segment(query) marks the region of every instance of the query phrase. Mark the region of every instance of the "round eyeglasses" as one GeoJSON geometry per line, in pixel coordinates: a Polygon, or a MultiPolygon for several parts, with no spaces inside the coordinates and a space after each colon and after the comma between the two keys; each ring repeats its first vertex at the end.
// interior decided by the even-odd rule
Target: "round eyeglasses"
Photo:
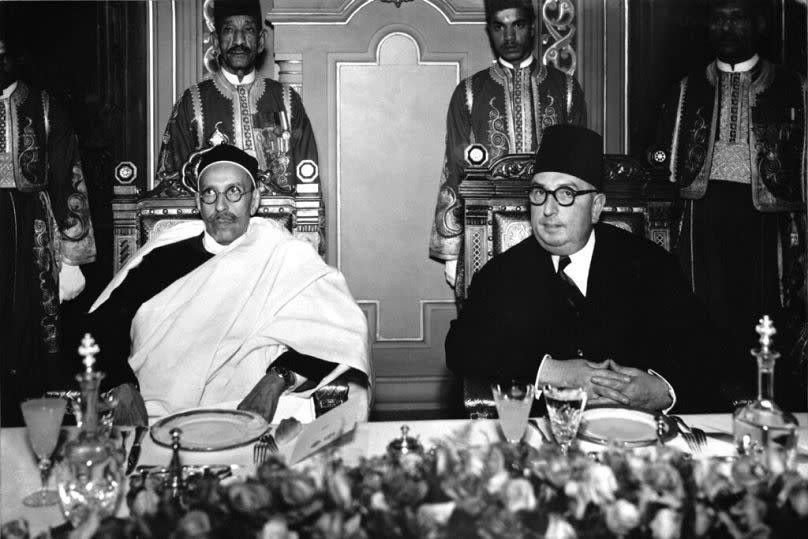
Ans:
{"type": "Polygon", "coordinates": [[[548,195],[552,195],[560,206],[567,207],[573,205],[577,196],[599,192],[595,189],[578,191],[569,187],[560,187],[554,190],[549,190],[540,185],[532,185],[529,195],[529,200],[532,205],[541,206],[547,201],[548,195]]]}
{"type": "Polygon", "coordinates": [[[237,186],[231,186],[223,192],[218,191],[212,188],[208,188],[202,191],[199,195],[202,202],[206,204],[213,204],[217,202],[219,195],[223,194],[227,200],[234,203],[240,201],[243,196],[254,191],[254,188],[245,191],[237,186]]]}

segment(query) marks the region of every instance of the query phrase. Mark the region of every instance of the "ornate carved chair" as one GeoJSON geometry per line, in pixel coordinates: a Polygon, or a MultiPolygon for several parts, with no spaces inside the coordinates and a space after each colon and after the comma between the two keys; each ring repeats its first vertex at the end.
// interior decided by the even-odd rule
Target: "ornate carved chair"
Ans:
{"type": "MultiPolygon", "coordinates": [[[[151,191],[140,192],[134,183],[137,176],[137,168],[132,162],[122,162],[115,168],[115,180],[112,204],[114,233],[114,264],[113,273],[117,273],[128,260],[150,237],[186,220],[200,219],[195,199],[197,182],[196,165],[201,156],[209,147],[191,155],[183,167],[181,180],[163,182],[151,191]]],[[[262,193],[257,215],[279,222],[297,237],[311,243],[322,255],[324,251],[324,214],[321,194],[318,183],[314,182],[318,174],[317,165],[311,161],[303,161],[298,165],[296,173],[300,182],[294,192],[282,191],[265,178],[259,178],[259,187],[262,193]]],[[[314,395],[314,410],[318,416],[347,400],[350,387],[358,382],[350,372],[318,390],[314,395]]]]}
{"type": "MultiPolygon", "coordinates": [[[[480,151],[477,165],[469,167],[459,186],[460,197],[463,201],[465,231],[462,263],[458,265],[458,288],[461,301],[466,297],[474,274],[496,255],[505,251],[531,234],[528,194],[533,171],[533,154],[507,155],[490,164],[485,162],[484,152],[480,151]]],[[[607,202],[601,217],[601,221],[644,236],[670,251],[674,190],[663,171],[646,168],[631,157],[622,155],[605,155],[603,173],[607,202]]],[[[466,377],[464,381],[464,404],[470,417],[497,417],[488,383],[466,377]]],[[[471,147],[468,153],[474,163],[474,153],[471,147]]]]}

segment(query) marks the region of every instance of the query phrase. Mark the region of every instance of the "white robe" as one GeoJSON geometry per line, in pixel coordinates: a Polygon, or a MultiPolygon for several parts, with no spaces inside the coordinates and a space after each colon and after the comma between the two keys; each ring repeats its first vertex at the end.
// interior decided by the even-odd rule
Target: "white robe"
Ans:
{"type": "MultiPolygon", "coordinates": [[[[295,238],[277,223],[261,218],[252,218],[243,241],[226,249],[166,288],[141,306],[132,321],[130,364],[138,379],[150,418],[195,407],[231,405],[242,400],[264,375],[267,367],[288,348],[339,365],[313,389],[292,395],[299,402],[350,368],[360,370],[372,381],[369,359],[367,321],[351,295],[344,278],[339,271],[325,264],[309,244],[295,238]]],[[[204,229],[202,221],[190,221],[176,225],[150,241],[125,265],[92,306],[91,312],[109,298],[111,292],[124,281],[130,269],[138,265],[145,255],[156,248],[201,234],[204,229]]],[[[279,402],[278,420],[284,406],[279,402]]]]}

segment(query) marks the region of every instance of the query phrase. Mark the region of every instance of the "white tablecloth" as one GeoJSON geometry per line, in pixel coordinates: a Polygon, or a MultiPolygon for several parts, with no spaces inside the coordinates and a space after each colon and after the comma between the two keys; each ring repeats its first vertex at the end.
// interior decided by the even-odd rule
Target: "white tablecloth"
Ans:
{"type": "MultiPolygon", "coordinates": [[[[0,522],[21,517],[27,519],[34,534],[48,527],[62,524],[64,519],[58,506],[42,508],[29,508],[22,505],[22,498],[39,487],[39,477],[34,456],[29,449],[25,428],[9,428],[0,430],[0,522]]],[[[360,423],[355,430],[337,443],[343,457],[349,463],[364,455],[378,455],[385,452],[387,445],[392,439],[401,436],[401,426],[407,424],[410,428],[410,435],[418,437],[427,448],[435,440],[442,439],[462,429],[469,423],[465,420],[433,420],[429,421],[404,421],[360,423]]],[[[183,464],[234,464],[240,466],[240,473],[249,474],[254,472],[251,446],[215,453],[202,453],[182,452],[183,464]]],[[[708,432],[732,433],[731,418],[730,414],[682,415],[688,425],[701,428],[708,432]]],[[[144,438],[140,464],[168,465],[171,455],[171,450],[155,445],[148,435],[144,438]]],[[[495,439],[497,421],[477,420],[474,429],[475,437],[495,439]]],[[[808,455],[808,413],[796,414],[801,427],[799,435],[801,452],[808,455]]],[[[280,453],[289,456],[292,447],[281,446],[280,453]]],[[[670,442],[683,450],[687,447],[678,439],[670,442]]],[[[126,515],[125,503],[121,503],[120,515],[126,515]]],[[[802,463],[800,469],[808,473],[808,464],[802,463]]],[[[133,438],[130,434],[127,440],[127,446],[131,445],[133,438]]]]}

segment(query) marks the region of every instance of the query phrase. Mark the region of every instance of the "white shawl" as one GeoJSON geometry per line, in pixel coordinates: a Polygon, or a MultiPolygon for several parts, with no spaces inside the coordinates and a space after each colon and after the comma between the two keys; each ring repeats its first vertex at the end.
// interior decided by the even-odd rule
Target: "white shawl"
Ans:
{"type": "MultiPolygon", "coordinates": [[[[252,218],[244,240],[218,254],[144,303],[137,312],[132,322],[130,364],[138,379],[150,416],[159,416],[198,406],[211,406],[243,399],[262,377],[270,364],[288,348],[339,365],[318,384],[319,388],[350,368],[358,369],[372,379],[369,362],[366,319],[352,297],[342,274],[324,263],[309,243],[296,239],[278,224],[264,218],[252,218]]],[[[140,249],[111,282],[92,306],[91,312],[104,302],[149,251],[200,234],[204,228],[202,221],[190,221],[172,227],[140,249]]],[[[315,389],[293,395],[304,398],[310,396],[315,389]]]]}

